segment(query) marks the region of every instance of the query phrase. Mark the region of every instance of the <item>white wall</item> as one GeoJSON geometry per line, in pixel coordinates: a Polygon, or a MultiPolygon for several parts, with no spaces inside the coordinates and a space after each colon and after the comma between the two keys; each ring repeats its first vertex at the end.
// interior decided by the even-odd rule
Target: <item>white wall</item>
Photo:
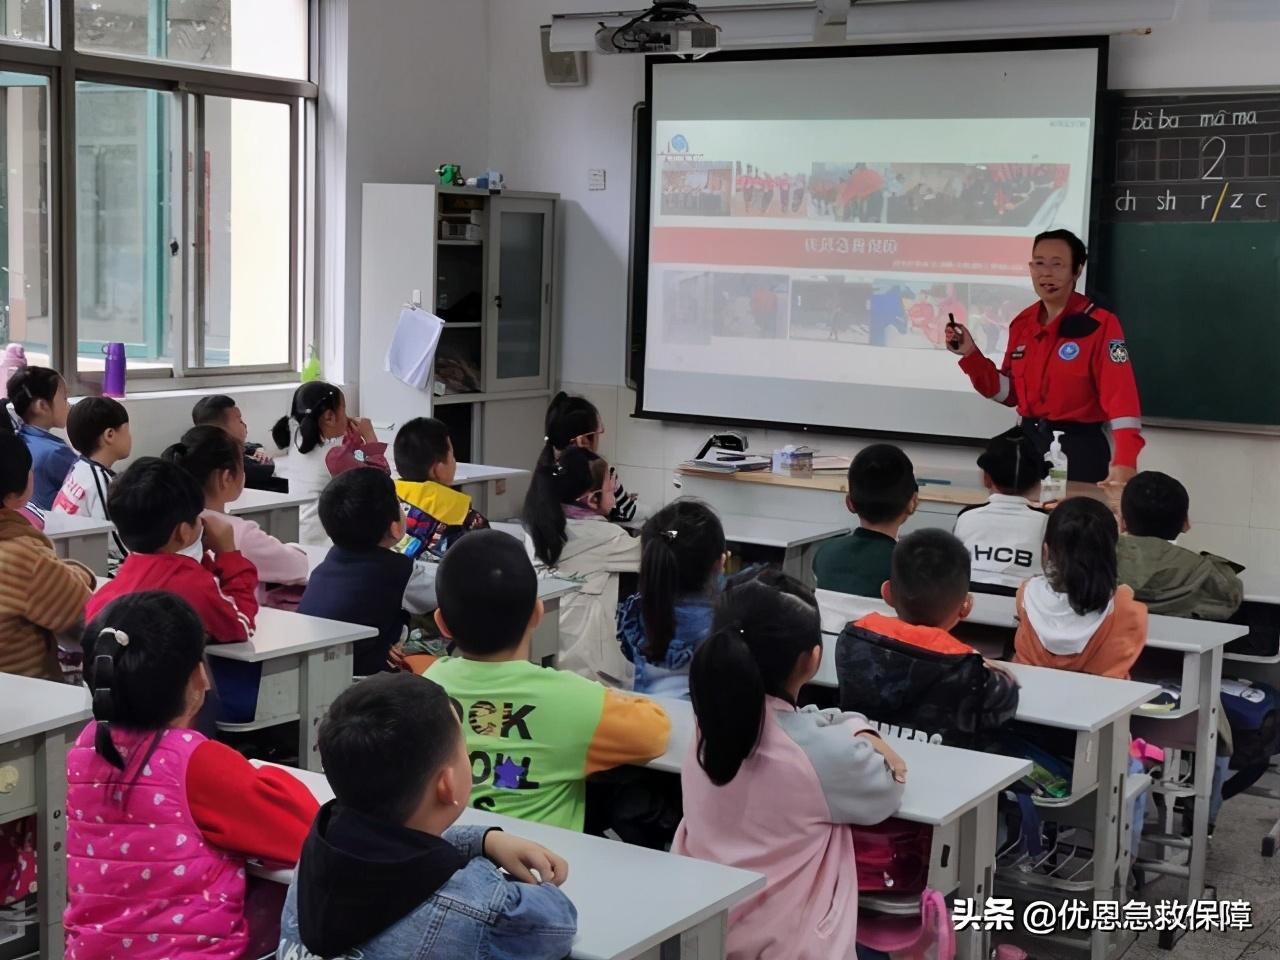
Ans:
{"type": "MultiPolygon", "coordinates": [[[[605,452],[622,468],[626,482],[652,503],[672,497],[671,468],[692,454],[711,428],[670,425],[630,419],[635,397],[624,388],[627,260],[630,239],[631,109],[643,96],[643,63],[640,57],[589,57],[589,84],[584,88],[549,89],[542,79],[537,27],[555,13],[604,9],[596,0],[489,0],[489,155],[516,188],[558,192],[566,199],[561,278],[562,378],[567,387],[592,396],[609,423],[605,452]],[[608,190],[587,192],[587,171],[595,166],[607,169],[608,190]]],[[[1280,566],[1280,440],[1218,433],[1150,429],[1142,466],[1178,475],[1192,491],[1194,530],[1189,542],[1255,565],[1280,566]]],[[[1274,84],[1280,37],[1280,5],[1273,0],[1182,0],[1178,20],[1146,37],[1120,37],[1113,40],[1109,86],[1118,89],[1274,84]]],[[[969,448],[907,443],[906,448],[916,462],[939,466],[969,466],[977,453],[969,448]]],[[[751,446],[763,450],[797,438],[754,430],[751,446]]],[[[818,438],[828,452],[852,452],[860,442],[845,438],[818,438]]]]}

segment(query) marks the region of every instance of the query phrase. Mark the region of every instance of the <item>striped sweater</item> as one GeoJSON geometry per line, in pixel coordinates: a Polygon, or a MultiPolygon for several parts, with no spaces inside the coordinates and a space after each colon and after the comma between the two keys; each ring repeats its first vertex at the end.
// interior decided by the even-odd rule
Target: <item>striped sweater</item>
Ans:
{"type": "Polygon", "coordinates": [[[50,541],[16,510],[0,509],[0,672],[54,680],[62,679],[56,658],[54,633],[71,629],[79,623],[94,585],[94,574],[78,562],[58,559],[50,541]]]}

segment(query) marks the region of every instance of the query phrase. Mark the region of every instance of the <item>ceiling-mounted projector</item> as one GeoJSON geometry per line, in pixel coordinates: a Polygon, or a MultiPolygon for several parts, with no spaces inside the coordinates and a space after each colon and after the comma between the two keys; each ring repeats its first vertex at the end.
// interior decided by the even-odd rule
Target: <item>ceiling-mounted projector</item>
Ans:
{"type": "Polygon", "coordinates": [[[709,22],[699,13],[696,4],[683,0],[659,0],[651,7],[617,28],[602,23],[595,35],[598,53],[609,53],[669,54],[698,58],[719,50],[719,27],[709,22]]]}

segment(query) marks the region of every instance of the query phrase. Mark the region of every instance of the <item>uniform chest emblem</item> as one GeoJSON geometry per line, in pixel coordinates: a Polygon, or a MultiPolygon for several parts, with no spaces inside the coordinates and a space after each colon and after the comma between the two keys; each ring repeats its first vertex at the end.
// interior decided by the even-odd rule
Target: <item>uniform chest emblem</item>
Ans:
{"type": "Polygon", "coordinates": [[[1058,357],[1064,361],[1074,361],[1080,354],[1080,347],[1078,343],[1074,341],[1066,341],[1058,348],[1058,357]]]}
{"type": "Polygon", "coordinates": [[[1023,359],[1026,349],[1024,344],[1019,344],[1011,355],[1011,360],[1019,360],[1023,359]]]}

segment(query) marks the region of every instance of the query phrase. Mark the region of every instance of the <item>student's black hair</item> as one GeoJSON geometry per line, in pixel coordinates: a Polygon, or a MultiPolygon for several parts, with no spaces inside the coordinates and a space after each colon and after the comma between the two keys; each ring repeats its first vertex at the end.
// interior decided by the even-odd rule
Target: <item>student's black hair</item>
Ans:
{"type": "Polygon", "coordinates": [[[371,467],[362,467],[347,471],[330,481],[319,497],[318,512],[323,529],[337,547],[358,551],[375,549],[387,535],[390,527],[402,518],[400,503],[391,477],[384,471],[371,467]]]}
{"type": "Polygon", "coordinates": [[[114,724],[133,731],[154,732],[158,735],[185,712],[187,682],[202,660],[204,651],[204,630],[200,618],[184,599],[167,591],[146,591],[122,596],[105,607],[87,628],[82,639],[85,681],[92,693],[93,715],[96,722],[95,751],[114,767],[124,770],[125,762],[111,738],[110,727],[114,724]]]}
{"type": "Polygon", "coordinates": [[[715,512],[705,503],[692,499],[679,499],[664,507],[645,523],[641,533],[642,555],[639,576],[640,604],[645,633],[645,654],[651,661],[660,662],[665,658],[675,631],[675,603],[682,597],[706,592],[714,572],[725,551],[725,536],[722,524],[715,512]]]}
{"type": "Polygon", "coordinates": [[[339,805],[377,820],[403,825],[419,806],[432,776],[448,763],[462,736],[459,716],[444,689],[431,680],[409,673],[379,673],[345,689],[331,704],[318,730],[318,747],[327,778],[339,805]]]}
{"type": "Polygon", "coordinates": [[[1103,610],[1113,597],[1117,582],[1117,557],[1118,525],[1112,512],[1104,503],[1089,497],[1075,497],[1062,502],[1050,514],[1045,533],[1046,558],[1045,571],[1051,586],[1057,591],[1067,595],[1071,607],[1079,616],[1103,610]]]}
{"type": "Polygon", "coordinates": [[[72,447],[85,457],[92,456],[100,447],[103,434],[109,429],[119,429],[130,421],[126,408],[115,399],[108,397],[87,397],[74,404],[68,413],[66,431],[72,447]]]}
{"type": "Polygon", "coordinates": [[[1033,441],[1021,427],[1016,427],[993,438],[977,460],[977,465],[988,474],[999,493],[1016,496],[1024,495],[1031,490],[1047,476],[1049,467],[1033,441]]]}
{"type": "MultiPolygon", "coordinates": [[[[33,464],[33,458],[22,437],[14,433],[10,423],[5,423],[0,429],[0,499],[22,493],[26,490],[33,464]]],[[[0,409],[0,420],[9,421],[8,416],[0,409]]]]}
{"type": "Polygon", "coordinates": [[[522,517],[525,528],[533,542],[537,559],[552,566],[558,561],[567,538],[563,505],[574,503],[590,492],[602,489],[608,475],[608,464],[596,454],[579,447],[568,447],[558,459],[549,463],[540,460],[534,471],[524,503],[522,517]]]}
{"type": "Polygon", "coordinates": [[[765,696],[791,699],[785,687],[801,657],[822,644],[820,615],[813,592],[798,581],[775,570],[766,568],[747,572],[729,581],[716,607],[710,637],[695,651],[690,670],[690,697],[698,724],[697,761],[714,785],[730,783],[758,744],[766,707],[765,696]]]}
{"type": "Polygon", "coordinates": [[[464,653],[485,656],[513,649],[520,643],[537,603],[537,576],[522,543],[514,537],[497,530],[477,530],[460,539],[449,549],[440,563],[436,584],[440,614],[457,646],[464,653]]]}
{"type": "Polygon", "coordinates": [[[177,527],[182,523],[196,524],[205,504],[203,490],[192,475],[175,464],[153,457],[142,457],[133,462],[125,472],[111,482],[108,492],[107,510],[125,547],[132,553],[154,553],[167,544],[177,527]]]}
{"type": "Polygon", "coordinates": [[[25,421],[31,409],[37,401],[43,400],[52,405],[58,389],[64,382],[59,372],[51,368],[36,366],[27,366],[13,373],[6,384],[7,396],[18,416],[25,421]]]}
{"type": "Polygon", "coordinates": [[[192,409],[192,425],[210,425],[221,426],[229,410],[237,406],[236,402],[232,397],[225,395],[211,395],[202,398],[196,402],[192,409]]]}
{"type": "Polygon", "coordinates": [[[441,420],[419,416],[404,423],[396,435],[393,447],[395,466],[401,478],[415,482],[426,482],[433,466],[447,459],[451,444],[448,428],[441,420]]]}
{"type": "Polygon", "coordinates": [[[1164,473],[1155,471],[1142,471],[1135,476],[1125,485],[1121,500],[1121,512],[1127,531],[1134,536],[1153,537],[1172,541],[1182,534],[1189,516],[1189,495],[1184,485],[1175,478],[1164,473]]]}
{"type": "Polygon", "coordinates": [[[1039,233],[1035,236],[1033,244],[1033,255],[1035,249],[1042,241],[1064,241],[1070,247],[1073,274],[1078,273],[1083,267],[1087,261],[1087,248],[1085,244],[1080,238],[1070,231],[1065,229],[1055,229],[1039,233]]]}
{"type": "Polygon", "coordinates": [[[290,447],[293,436],[291,423],[296,423],[298,435],[297,450],[305,454],[316,448],[322,441],[319,420],[324,413],[337,410],[344,398],[340,389],[326,382],[318,380],[302,384],[294,391],[289,415],[278,420],[272,429],[272,439],[281,450],[290,447]]]}
{"type": "Polygon", "coordinates": [[[900,618],[906,623],[929,626],[941,626],[945,619],[953,615],[970,591],[971,562],[968,550],[962,542],[949,532],[932,528],[917,531],[903,538],[895,547],[892,554],[890,580],[894,607],[900,618]]]}
{"type": "Polygon", "coordinates": [[[870,523],[882,523],[894,520],[905,514],[918,489],[911,461],[901,449],[891,444],[878,443],[866,447],[855,456],[848,471],[849,496],[860,519],[870,523]]]}
{"type": "Polygon", "coordinates": [[[203,425],[190,428],[177,443],[171,445],[162,452],[161,457],[166,461],[177,465],[193,476],[203,491],[207,487],[211,478],[216,472],[224,470],[237,474],[244,470],[244,448],[240,441],[219,426],[203,425]]]}
{"type": "Polygon", "coordinates": [[[544,445],[538,463],[553,463],[562,452],[567,449],[575,438],[598,431],[602,421],[598,410],[593,403],[584,397],[571,395],[561,391],[552,400],[546,412],[544,424],[544,445]]]}

